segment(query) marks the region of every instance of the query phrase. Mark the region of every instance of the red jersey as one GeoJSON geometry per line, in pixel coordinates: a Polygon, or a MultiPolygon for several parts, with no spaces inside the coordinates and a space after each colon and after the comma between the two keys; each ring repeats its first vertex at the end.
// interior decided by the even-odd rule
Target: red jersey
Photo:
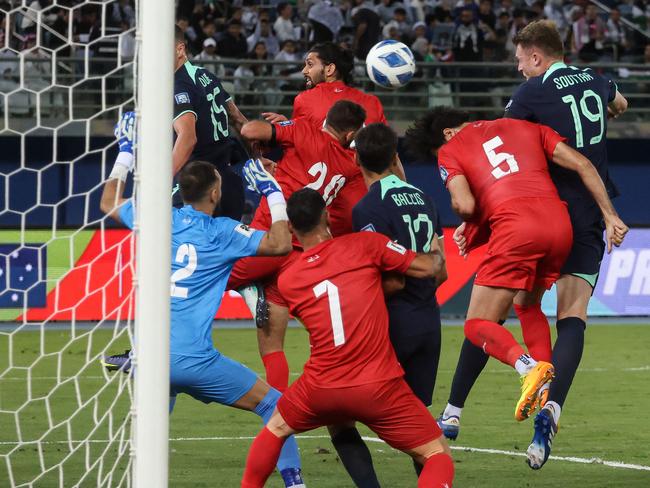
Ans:
{"type": "MultiPolygon", "coordinates": [[[[334,237],[352,232],[352,208],[367,192],[360,170],[356,163],[354,151],[343,147],[338,141],[304,118],[274,124],[276,141],[284,148],[284,156],[278,164],[274,175],[281,187],[286,200],[294,192],[307,186],[319,192],[326,201],[330,220],[330,229],[334,237]]],[[[263,197],[251,227],[259,229],[269,229],[271,222],[269,209],[265,198],[263,197]]]]}
{"type": "Polygon", "coordinates": [[[329,240],[302,253],[280,276],[278,282],[279,289],[293,315],[299,318],[309,333],[311,352],[304,369],[304,376],[320,388],[338,388],[361,385],[401,377],[403,373],[389,339],[388,328],[388,314],[382,287],[381,271],[395,271],[403,273],[408,269],[416,254],[396,244],[380,233],[360,232],[329,240]]]}
{"type": "Polygon", "coordinates": [[[362,106],[366,112],[366,125],[373,123],[387,123],[381,103],[377,97],[363,92],[355,88],[347,86],[341,80],[333,82],[321,82],[313,88],[303,91],[295,97],[292,118],[295,119],[301,117],[307,118],[314,126],[321,127],[329,110],[338,100],[348,100],[362,106]]]}
{"type": "Polygon", "coordinates": [[[511,199],[526,197],[559,198],[557,190],[549,175],[548,164],[558,143],[566,140],[550,127],[519,120],[505,118],[492,121],[477,121],[466,126],[447,143],[442,146],[438,153],[438,163],[441,176],[446,186],[456,175],[464,175],[476,200],[482,219],[487,220],[498,206],[511,199]]]}

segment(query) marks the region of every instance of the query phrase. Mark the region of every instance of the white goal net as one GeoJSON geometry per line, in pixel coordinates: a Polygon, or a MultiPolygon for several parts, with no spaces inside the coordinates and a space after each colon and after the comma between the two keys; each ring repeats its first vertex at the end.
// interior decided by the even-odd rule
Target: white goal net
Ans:
{"type": "Polygon", "coordinates": [[[0,270],[0,487],[132,486],[135,446],[132,430],[136,415],[133,375],[106,371],[100,362],[105,356],[124,352],[133,346],[136,294],[134,285],[136,245],[131,233],[115,226],[99,212],[100,190],[118,152],[111,128],[125,110],[140,110],[136,102],[139,4],[150,1],[0,0],[0,270]]]}

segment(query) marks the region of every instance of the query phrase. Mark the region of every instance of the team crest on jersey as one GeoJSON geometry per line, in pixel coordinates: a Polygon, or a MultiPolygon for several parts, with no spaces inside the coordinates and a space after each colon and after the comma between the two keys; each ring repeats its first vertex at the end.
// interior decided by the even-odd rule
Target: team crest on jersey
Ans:
{"type": "Polygon", "coordinates": [[[235,231],[248,238],[250,238],[251,237],[253,233],[253,229],[244,224],[241,224],[234,228],[235,231]]]}
{"type": "Polygon", "coordinates": [[[282,121],[278,123],[278,125],[283,126],[289,126],[294,124],[293,120],[285,120],[287,121],[282,121]]]}
{"type": "Polygon", "coordinates": [[[177,104],[185,104],[190,103],[190,98],[188,93],[186,92],[182,92],[175,95],[175,99],[177,104]]]}
{"type": "Polygon", "coordinates": [[[508,111],[512,104],[513,102],[511,98],[505,108],[505,111],[508,111]]]}
{"type": "Polygon", "coordinates": [[[443,182],[444,183],[446,184],[448,177],[448,172],[444,166],[440,165],[439,168],[440,175],[443,182]]]}
{"type": "Polygon", "coordinates": [[[362,228],[361,227],[360,231],[375,232],[376,232],[376,230],[371,222],[370,224],[368,224],[362,228]]]}

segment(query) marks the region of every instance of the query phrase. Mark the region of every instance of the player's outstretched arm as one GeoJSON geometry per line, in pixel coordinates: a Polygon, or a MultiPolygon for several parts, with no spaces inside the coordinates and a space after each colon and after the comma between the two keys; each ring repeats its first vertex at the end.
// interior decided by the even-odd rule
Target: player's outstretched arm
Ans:
{"type": "Polygon", "coordinates": [[[273,137],[273,126],[268,122],[260,120],[253,120],[244,124],[241,130],[241,134],[245,139],[255,141],[262,141],[266,142],[271,140],[273,137]]]}
{"type": "Polygon", "coordinates": [[[438,235],[434,234],[431,244],[431,250],[427,253],[418,253],[414,260],[411,263],[405,274],[412,277],[419,278],[436,278],[442,274],[442,270],[446,267],[444,255],[441,251],[438,235]]]}
{"type": "Polygon", "coordinates": [[[474,215],[476,206],[475,199],[472,193],[467,179],[462,175],[458,175],[447,181],[447,187],[451,197],[451,205],[454,212],[460,216],[464,220],[471,220],[474,215]]]}
{"type": "Polygon", "coordinates": [[[608,116],[611,118],[616,118],[624,113],[628,109],[628,104],[627,100],[623,97],[621,93],[617,91],[614,99],[608,105],[608,116]]]}
{"type": "Polygon", "coordinates": [[[196,114],[188,112],[181,115],[174,121],[173,126],[177,136],[173,149],[172,155],[173,163],[173,175],[175,175],[188,161],[196,144],[197,140],[195,124],[196,120],[196,114]]]}
{"type": "Polygon", "coordinates": [[[605,221],[608,250],[611,253],[612,245],[617,247],[621,245],[625,236],[629,229],[619,217],[608,195],[604,184],[599,174],[591,162],[581,154],[563,142],[559,142],[556,147],[553,154],[553,161],[557,164],[563,167],[577,172],[586,187],[591,194],[598,205],[605,221]]]}
{"type": "Polygon", "coordinates": [[[226,103],[226,109],[230,126],[235,129],[238,134],[241,134],[241,130],[244,124],[248,123],[248,120],[241,112],[235,103],[231,100],[226,103]]]}
{"type": "Polygon", "coordinates": [[[248,188],[266,197],[270,209],[272,224],[269,230],[262,239],[257,251],[257,256],[274,256],[287,254],[292,250],[291,235],[288,226],[288,218],[286,210],[286,202],[280,186],[270,173],[266,170],[262,162],[258,159],[250,159],[244,164],[243,173],[248,184],[248,188]]]}
{"type": "Polygon", "coordinates": [[[108,179],[104,186],[100,204],[101,211],[118,222],[122,222],[119,213],[119,208],[126,200],[123,196],[125,186],[125,182],[129,172],[133,169],[134,162],[133,147],[135,140],[135,114],[132,112],[125,112],[120,120],[115,126],[114,131],[120,150],[108,179]]]}

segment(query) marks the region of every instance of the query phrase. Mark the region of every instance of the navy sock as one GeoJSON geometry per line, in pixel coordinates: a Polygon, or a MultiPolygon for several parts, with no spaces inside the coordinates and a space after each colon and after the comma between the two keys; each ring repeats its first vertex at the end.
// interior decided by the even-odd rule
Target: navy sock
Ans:
{"type": "Polygon", "coordinates": [[[565,401],[581,359],[584,347],[584,333],[586,325],[582,319],[575,317],[569,317],[557,321],[556,325],[557,331],[557,338],[553,350],[552,360],[555,370],[555,377],[550,385],[548,401],[554,401],[562,407],[565,401]]]}
{"type": "Polygon", "coordinates": [[[371,455],[367,447],[356,428],[352,427],[344,430],[332,437],[332,442],[345,468],[357,487],[362,488],[379,488],[380,486],[374,468],[371,455]]]}

